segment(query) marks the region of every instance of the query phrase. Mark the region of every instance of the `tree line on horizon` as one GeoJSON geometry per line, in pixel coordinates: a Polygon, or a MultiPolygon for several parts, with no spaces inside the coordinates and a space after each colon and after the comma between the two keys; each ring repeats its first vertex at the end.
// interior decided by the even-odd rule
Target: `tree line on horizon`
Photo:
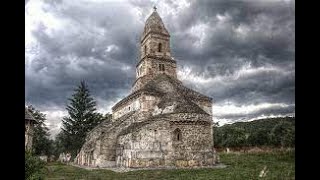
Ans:
{"type": "Polygon", "coordinates": [[[215,124],[213,128],[214,133],[214,144],[215,148],[236,148],[259,147],[273,147],[271,148],[295,147],[295,117],[280,117],[278,118],[268,118],[246,122],[236,122],[232,124],[227,124],[219,127],[218,123],[215,124]]]}

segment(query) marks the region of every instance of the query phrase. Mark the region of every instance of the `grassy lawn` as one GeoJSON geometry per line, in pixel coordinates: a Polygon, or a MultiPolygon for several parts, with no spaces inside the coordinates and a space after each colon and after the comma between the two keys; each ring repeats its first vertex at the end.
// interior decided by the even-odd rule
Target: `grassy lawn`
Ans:
{"type": "Polygon", "coordinates": [[[82,179],[99,180],[97,179],[106,180],[113,179],[128,180],[135,179],[144,180],[162,179],[166,180],[175,179],[192,180],[200,179],[207,180],[212,179],[233,180],[244,179],[242,180],[257,179],[274,179],[278,180],[295,179],[295,157],[294,152],[251,153],[231,154],[220,153],[220,161],[228,167],[219,169],[205,169],[183,170],[148,170],[134,171],[123,173],[118,173],[108,170],[87,170],[71,166],[55,163],[48,164],[46,167],[47,169],[45,173],[48,180],[53,179],[59,180],[66,179],[75,179],[79,180],[82,179]],[[265,177],[259,178],[259,174],[265,166],[267,172],[265,177]]]}

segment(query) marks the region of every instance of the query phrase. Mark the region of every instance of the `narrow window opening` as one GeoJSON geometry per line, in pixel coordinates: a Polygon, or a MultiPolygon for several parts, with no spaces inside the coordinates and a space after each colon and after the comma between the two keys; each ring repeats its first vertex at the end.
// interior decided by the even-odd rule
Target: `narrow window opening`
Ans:
{"type": "Polygon", "coordinates": [[[158,52],[161,52],[162,50],[162,44],[160,42],[158,45],[158,52]]]}
{"type": "Polygon", "coordinates": [[[174,141],[181,141],[182,138],[181,131],[178,127],[177,129],[175,129],[173,134],[174,136],[174,141]]]}
{"type": "Polygon", "coordinates": [[[164,64],[159,64],[159,71],[165,71],[165,69],[164,64]]]}
{"type": "Polygon", "coordinates": [[[142,75],[143,73],[143,69],[142,68],[144,67],[140,66],[139,69],[139,75],[142,75]]]}
{"type": "Polygon", "coordinates": [[[146,56],[147,52],[147,46],[145,44],[144,49],[144,53],[146,56]]]}

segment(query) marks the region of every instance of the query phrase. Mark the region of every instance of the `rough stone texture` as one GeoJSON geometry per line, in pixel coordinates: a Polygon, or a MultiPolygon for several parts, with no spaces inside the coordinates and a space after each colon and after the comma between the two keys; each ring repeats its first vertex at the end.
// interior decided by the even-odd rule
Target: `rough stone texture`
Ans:
{"type": "Polygon", "coordinates": [[[166,74],[174,78],[177,78],[176,67],[176,61],[162,57],[148,55],[148,56],[143,59],[140,62],[137,67],[137,78],[133,85],[132,92],[136,91],[142,88],[147,82],[151,80],[155,77],[160,74],[166,74]],[[164,71],[160,71],[159,68],[159,64],[165,65],[164,66],[164,71]]]}
{"type": "Polygon", "coordinates": [[[137,123],[133,124],[123,132],[121,132],[118,140],[119,146],[117,152],[117,165],[121,167],[131,167],[135,168],[148,167],[166,167],[175,166],[179,167],[202,166],[210,166],[214,164],[212,149],[213,145],[212,136],[211,119],[209,115],[202,115],[195,113],[179,113],[177,114],[173,114],[154,117],[143,123],[137,123]],[[180,140],[176,139],[176,132],[180,132],[180,140]]]}
{"type": "Polygon", "coordinates": [[[131,93],[112,107],[113,114],[112,121],[107,121],[103,122],[93,129],[87,136],[86,141],[76,158],[75,163],[81,166],[92,167],[100,167],[145,168],[174,167],[182,168],[211,166],[216,163],[216,154],[213,148],[212,115],[212,98],[208,97],[186,87],[177,79],[176,68],[176,61],[171,57],[169,44],[170,36],[157,12],[155,10],[147,20],[141,41],[141,59],[137,65],[137,73],[136,80],[133,84],[131,93]],[[159,43],[162,44],[159,50],[159,43]]]}
{"type": "MultiPolygon", "coordinates": [[[[117,118],[126,113],[133,111],[133,109],[140,111],[148,111],[152,109],[157,108],[156,104],[160,103],[161,106],[166,101],[172,101],[176,98],[178,102],[179,101],[185,100],[184,104],[196,103],[196,104],[207,113],[211,115],[212,103],[212,99],[201,94],[182,85],[182,84],[179,80],[175,79],[170,76],[166,74],[161,74],[144,84],[140,90],[134,92],[119,102],[112,108],[113,112],[113,118],[117,118]],[[131,107],[134,101],[138,104],[135,108],[131,107]],[[161,98],[161,103],[159,102],[161,98]],[[188,103],[185,102],[188,101],[188,103]]],[[[195,105],[191,107],[197,108],[195,105]]]]}
{"type": "Polygon", "coordinates": [[[143,34],[142,33],[140,51],[141,59],[137,65],[137,79],[133,85],[132,91],[138,90],[146,83],[158,75],[164,73],[175,78],[176,78],[176,61],[171,57],[170,42],[170,36],[162,21],[160,17],[155,10],[148,19],[147,19],[143,34]],[[164,66],[164,69],[160,70],[160,64],[164,66]]]}

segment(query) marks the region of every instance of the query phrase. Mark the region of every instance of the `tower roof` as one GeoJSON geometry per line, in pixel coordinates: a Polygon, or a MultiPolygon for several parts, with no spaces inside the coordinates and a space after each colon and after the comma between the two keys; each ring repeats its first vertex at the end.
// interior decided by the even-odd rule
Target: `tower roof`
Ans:
{"type": "Polygon", "coordinates": [[[143,31],[143,36],[142,38],[146,36],[147,34],[151,32],[163,34],[169,36],[170,36],[169,33],[165,27],[163,23],[161,18],[156,10],[156,8],[154,8],[154,10],[151,15],[147,18],[145,25],[144,32],[143,31]]]}

